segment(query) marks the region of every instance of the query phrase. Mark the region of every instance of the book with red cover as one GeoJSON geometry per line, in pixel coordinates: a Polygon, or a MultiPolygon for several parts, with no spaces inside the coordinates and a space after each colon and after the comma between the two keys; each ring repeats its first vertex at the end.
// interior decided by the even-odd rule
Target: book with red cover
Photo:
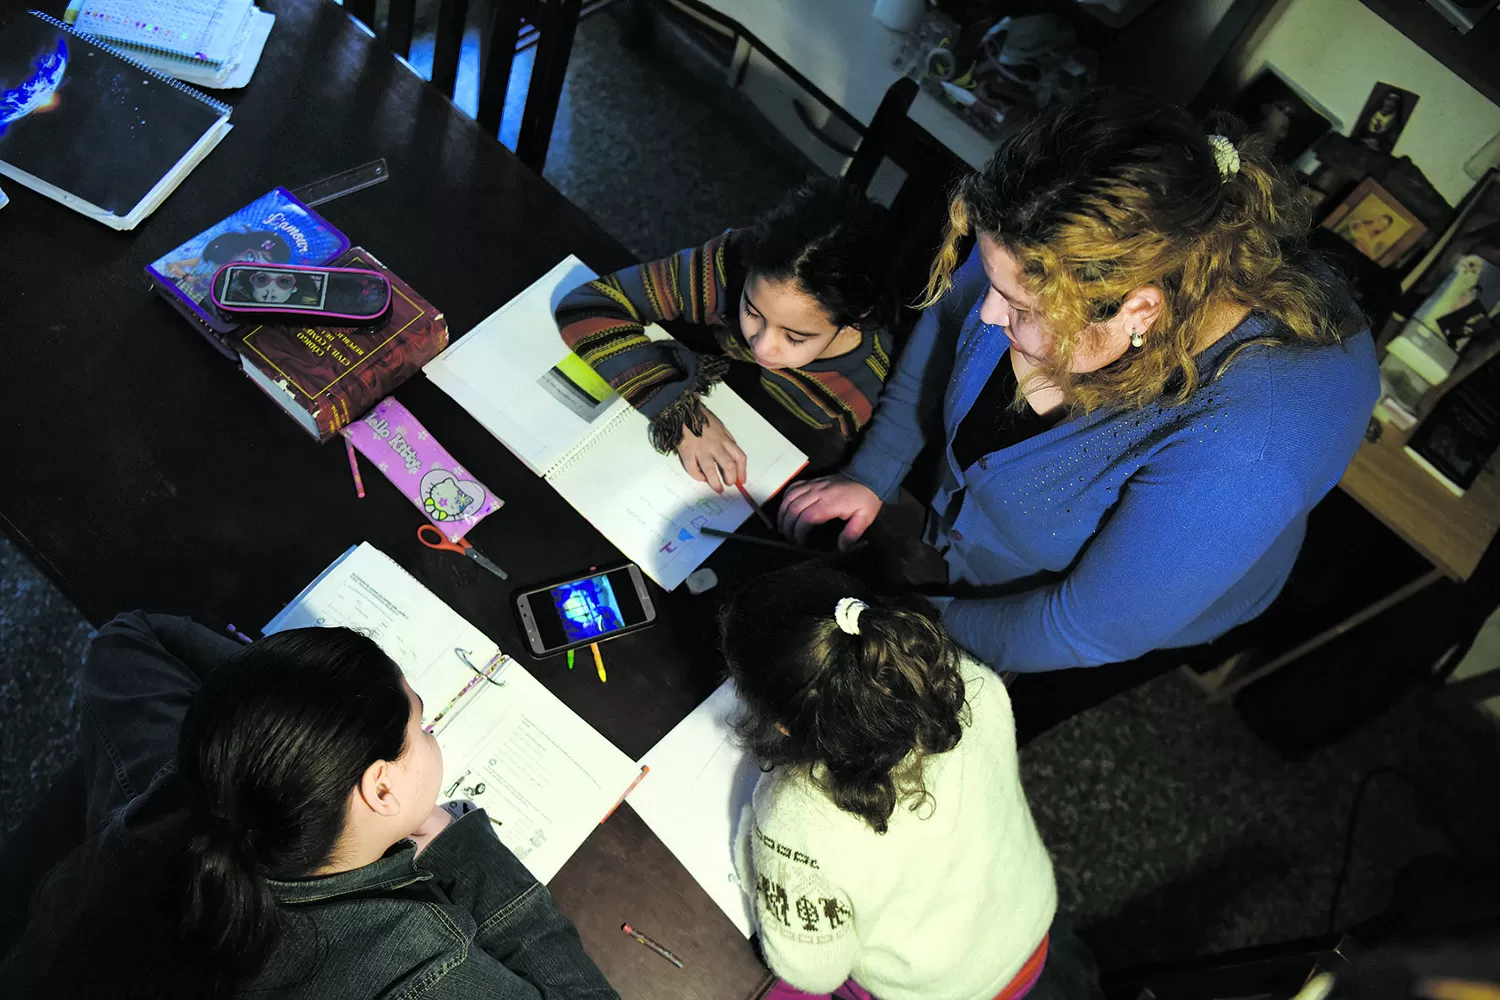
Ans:
{"type": "Polygon", "coordinates": [[[247,326],[237,343],[246,375],[314,437],[325,443],[439,354],[448,345],[448,327],[442,313],[363,248],[354,247],[335,260],[331,266],[374,269],[386,275],[392,285],[392,305],[387,317],[375,325],[355,327],[297,327],[267,324],[247,326]]]}

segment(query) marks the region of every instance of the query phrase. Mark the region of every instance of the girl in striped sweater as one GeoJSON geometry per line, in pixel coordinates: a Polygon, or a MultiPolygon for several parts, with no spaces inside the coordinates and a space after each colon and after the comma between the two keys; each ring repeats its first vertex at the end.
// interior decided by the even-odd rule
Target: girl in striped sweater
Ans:
{"type": "Polygon", "coordinates": [[[892,344],[888,328],[898,307],[885,262],[889,251],[874,207],[828,178],[805,183],[747,229],[725,231],[704,245],[590,281],[564,296],[555,312],[565,343],[650,420],[650,440],[659,451],[677,453],[687,474],[719,491],[745,479],[746,459],[733,437],[702,399],[702,394],[726,377],[735,362],[758,365],[760,389],[802,425],[836,435],[839,453],[869,419],[890,368],[892,344]],[[646,324],[675,321],[672,341],[650,341],[643,331],[646,324]]]}

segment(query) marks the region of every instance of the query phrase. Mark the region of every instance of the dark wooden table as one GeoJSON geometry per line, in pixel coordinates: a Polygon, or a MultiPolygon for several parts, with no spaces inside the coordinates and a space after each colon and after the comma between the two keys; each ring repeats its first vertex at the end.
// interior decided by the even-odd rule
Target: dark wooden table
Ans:
{"type": "MultiPolygon", "coordinates": [[[[356,499],[342,446],[315,444],[149,289],[141,268],[164,252],[278,184],[293,187],[384,156],[392,169],[390,181],[329,203],[319,210],[444,310],[454,335],[461,335],[571,252],[602,272],[633,262],[626,250],[325,0],[260,0],[278,19],[252,84],[229,94],[235,129],[154,215],[132,233],[116,233],[12,183],[0,221],[0,394],[5,401],[0,526],[95,624],[132,607],[181,612],[217,629],[230,622],[254,632],[347,546],[367,539],[518,658],[578,713],[630,756],[640,756],[716,687],[721,667],[714,648],[711,602],[659,593],[660,624],[606,646],[610,680],[527,657],[509,605],[514,588],[459,557],[423,548],[414,537],[420,514],[379,475],[366,474],[367,498],[356,499]]],[[[599,828],[550,885],[561,908],[576,922],[589,951],[624,997],[741,998],[755,992],[767,977],[751,948],[628,806],[599,828]],[[671,947],[686,964],[680,972],[619,932],[628,919],[671,947]]],[[[615,549],[443,393],[419,377],[396,394],[507,505],[471,532],[472,543],[510,571],[516,588],[620,558],[615,549]]],[[[740,552],[725,552],[713,562],[729,578],[753,568],[740,552]]]]}

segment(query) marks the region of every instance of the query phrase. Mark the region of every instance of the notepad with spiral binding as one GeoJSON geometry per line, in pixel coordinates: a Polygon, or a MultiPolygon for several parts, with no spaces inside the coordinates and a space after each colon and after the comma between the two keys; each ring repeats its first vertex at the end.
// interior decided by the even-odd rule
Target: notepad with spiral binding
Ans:
{"type": "Polygon", "coordinates": [[[0,14],[0,174],[119,231],[134,228],[164,200],[229,131],[229,106],[85,38],[50,16],[35,11],[0,14]]]}

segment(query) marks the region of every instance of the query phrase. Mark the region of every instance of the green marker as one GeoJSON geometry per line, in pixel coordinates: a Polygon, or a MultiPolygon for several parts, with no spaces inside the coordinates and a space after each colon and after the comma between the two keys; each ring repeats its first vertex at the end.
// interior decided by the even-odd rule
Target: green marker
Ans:
{"type": "Polygon", "coordinates": [[[573,669],[574,666],[575,652],[572,648],[567,651],[567,665],[569,670],[573,669]]]}

